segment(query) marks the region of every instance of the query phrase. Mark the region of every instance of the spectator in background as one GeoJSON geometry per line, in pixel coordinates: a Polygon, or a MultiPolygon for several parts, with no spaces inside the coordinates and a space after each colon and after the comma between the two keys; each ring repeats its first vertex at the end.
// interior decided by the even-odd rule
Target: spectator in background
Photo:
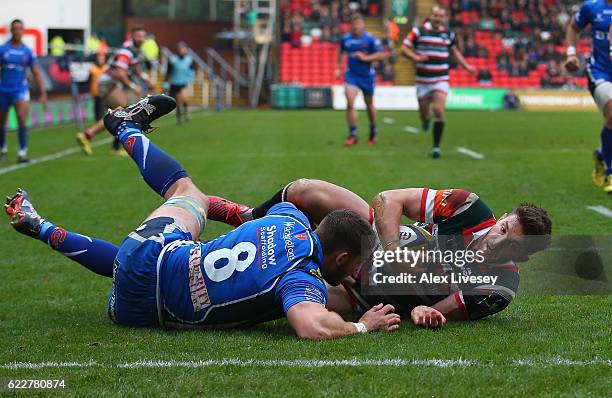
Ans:
{"type": "Polygon", "coordinates": [[[503,103],[504,101],[504,108],[508,110],[516,110],[520,109],[520,100],[518,96],[511,90],[508,90],[504,96],[503,103]]]}
{"type": "Polygon", "coordinates": [[[492,76],[489,70],[487,69],[484,69],[480,70],[477,76],[477,80],[480,85],[491,85],[492,83],[492,76]]]}
{"type": "Polygon", "coordinates": [[[291,43],[293,48],[297,48],[301,47],[301,41],[303,22],[303,18],[298,11],[294,13],[291,19],[291,43]]]}
{"type": "Polygon", "coordinates": [[[66,44],[64,40],[61,36],[57,35],[51,39],[51,40],[49,44],[50,52],[53,57],[63,57],[65,54],[65,48],[66,44]]]}

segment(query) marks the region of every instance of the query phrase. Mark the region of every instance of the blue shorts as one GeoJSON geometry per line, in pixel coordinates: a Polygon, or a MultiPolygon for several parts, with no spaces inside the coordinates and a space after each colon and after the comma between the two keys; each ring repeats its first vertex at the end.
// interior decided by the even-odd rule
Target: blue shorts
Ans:
{"type": "Polygon", "coordinates": [[[20,101],[29,101],[30,99],[29,89],[27,87],[25,88],[8,92],[0,92],[0,110],[4,111],[11,107],[15,102],[20,101]]]}
{"type": "Polygon", "coordinates": [[[375,80],[374,76],[365,77],[357,76],[353,74],[349,71],[345,72],[344,80],[346,85],[350,85],[359,88],[362,92],[364,96],[369,97],[373,96],[374,92],[375,84],[375,80]]]}
{"type": "Polygon", "coordinates": [[[171,217],[158,217],[146,221],[133,232],[128,235],[121,244],[115,260],[113,274],[113,285],[108,304],[108,314],[115,323],[125,326],[159,326],[159,322],[157,301],[158,291],[158,267],[161,261],[160,254],[165,246],[177,241],[184,241],[192,243],[192,235],[171,217]]]}

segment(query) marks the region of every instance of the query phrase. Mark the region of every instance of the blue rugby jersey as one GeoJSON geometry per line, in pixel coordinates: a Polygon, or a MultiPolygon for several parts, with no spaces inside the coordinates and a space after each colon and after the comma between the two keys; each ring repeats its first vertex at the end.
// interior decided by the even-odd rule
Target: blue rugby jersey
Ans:
{"type": "Polygon", "coordinates": [[[606,0],[590,0],[584,2],[581,8],[574,16],[574,21],[581,30],[590,24],[592,29],[592,52],[587,70],[590,75],[590,79],[594,82],[601,80],[612,81],[612,62],[609,55],[610,51],[609,31],[612,18],[612,5],[608,4],[606,0]]]}
{"type": "Polygon", "coordinates": [[[8,40],[7,42],[0,46],[0,92],[13,92],[23,90],[28,88],[26,76],[27,68],[31,67],[36,64],[36,57],[30,48],[22,44],[16,47],[8,40]]]}

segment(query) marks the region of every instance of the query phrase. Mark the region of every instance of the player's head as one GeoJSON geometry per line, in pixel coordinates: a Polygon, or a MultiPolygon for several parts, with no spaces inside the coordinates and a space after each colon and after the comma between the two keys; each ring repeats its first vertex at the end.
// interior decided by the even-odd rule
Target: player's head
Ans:
{"type": "Polygon", "coordinates": [[[22,40],[24,29],[24,24],[22,20],[18,19],[14,19],[10,24],[10,31],[12,36],[12,40],[18,42],[22,40]]]}
{"type": "Polygon", "coordinates": [[[447,14],[446,13],[446,9],[443,7],[439,5],[434,5],[431,10],[430,14],[429,19],[433,27],[436,29],[443,25],[445,23],[447,14]]]}
{"type": "Polygon", "coordinates": [[[509,214],[505,212],[486,235],[481,238],[478,246],[478,250],[483,250],[485,260],[495,262],[515,261],[516,262],[527,261],[530,254],[543,250],[549,246],[551,241],[552,222],[546,210],[529,203],[522,203],[509,214]]]}
{"type": "Polygon", "coordinates": [[[186,55],[188,51],[186,43],[182,41],[181,41],[177,43],[177,52],[180,56],[184,56],[186,55]]]}
{"type": "Polygon", "coordinates": [[[147,37],[146,31],[143,27],[139,26],[133,26],[130,31],[131,35],[132,41],[135,47],[139,47],[143,44],[147,37]]]}
{"type": "Polygon", "coordinates": [[[356,13],[351,16],[351,33],[354,35],[358,35],[362,34],[365,30],[365,23],[363,18],[360,14],[356,13]]]}
{"type": "Polygon", "coordinates": [[[96,54],[96,64],[100,66],[104,65],[106,61],[106,57],[104,53],[100,52],[96,54]]]}
{"type": "Polygon", "coordinates": [[[322,247],[324,260],[322,274],[325,280],[331,285],[336,286],[346,277],[357,273],[362,263],[362,255],[369,255],[375,245],[375,233],[367,221],[353,211],[345,209],[330,212],[321,222],[315,232],[319,238],[322,247]]]}

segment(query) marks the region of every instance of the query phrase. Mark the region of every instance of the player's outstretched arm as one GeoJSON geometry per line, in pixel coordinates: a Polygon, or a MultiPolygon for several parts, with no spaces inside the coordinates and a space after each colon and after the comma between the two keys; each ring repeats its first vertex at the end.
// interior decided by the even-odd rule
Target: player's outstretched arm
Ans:
{"type": "Polygon", "coordinates": [[[358,323],[347,322],[343,320],[341,316],[334,312],[327,310],[324,305],[314,302],[304,301],[292,306],[287,312],[287,318],[290,324],[300,338],[315,340],[327,340],[359,333],[365,333],[375,330],[393,331],[399,329],[400,316],[394,313],[394,308],[390,305],[379,304],[373,307],[362,316],[358,323]]]}
{"type": "Polygon", "coordinates": [[[420,217],[421,199],[423,192],[423,188],[409,188],[403,189],[384,191],[374,197],[372,205],[375,215],[376,229],[380,237],[384,250],[394,250],[399,244],[398,238],[399,234],[401,217],[403,215],[413,220],[419,220],[420,217]]]}

